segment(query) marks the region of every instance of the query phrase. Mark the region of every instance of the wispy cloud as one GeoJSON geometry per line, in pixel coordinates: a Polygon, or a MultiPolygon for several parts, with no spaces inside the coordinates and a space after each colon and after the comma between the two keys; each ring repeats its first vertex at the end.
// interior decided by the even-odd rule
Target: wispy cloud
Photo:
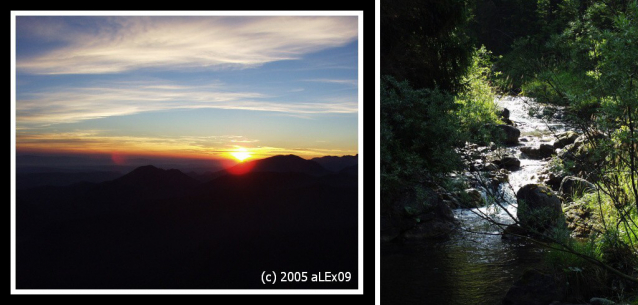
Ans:
{"type": "Polygon", "coordinates": [[[41,20],[25,18],[18,23],[18,27],[23,27],[22,31],[44,37],[49,41],[65,42],[46,52],[27,57],[19,56],[16,65],[19,72],[39,74],[82,74],[115,73],[144,68],[176,69],[191,68],[215,69],[252,67],[275,61],[297,59],[310,52],[343,45],[357,38],[357,17],[201,17],[94,17],[85,28],[68,25],[61,16],[41,20]]]}
{"type": "Polygon", "coordinates": [[[69,123],[105,117],[127,115],[151,111],[178,109],[197,109],[210,108],[276,112],[293,115],[303,115],[333,113],[354,113],[358,111],[356,98],[352,100],[341,98],[330,98],[317,102],[299,102],[295,103],[274,99],[267,95],[255,92],[243,92],[223,91],[218,85],[204,86],[189,86],[147,83],[124,84],[119,82],[100,86],[95,86],[75,88],[57,88],[35,93],[25,93],[24,98],[17,101],[16,106],[18,127],[23,128],[29,126],[34,127],[62,123],[69,123]]]}

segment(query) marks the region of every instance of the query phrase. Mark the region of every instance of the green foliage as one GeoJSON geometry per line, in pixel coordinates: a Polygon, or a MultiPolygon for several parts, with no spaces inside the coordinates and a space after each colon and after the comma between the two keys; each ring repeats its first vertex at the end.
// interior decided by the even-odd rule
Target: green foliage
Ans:
{"type": "MultiPolygon", "coordinates": [[[[555,269],[564,270],[570,268],[579,268],[580,270],[591,268],[590,263],[582,257],[574,253],[558,250],[561,248],[558,244],[553,246],[557,249],[550,249],[547,256],[545,258],[547,264],[555,269]]],[[[573,249],[578,253],[592,257],[592,258],[601,259],[602,253],[598,244],[598,239],[592,238],[582,241],[576,240],[569,237],[570,232],[566,229],[562,228],[562,232],[555,231],[553,236],[559,241],[567,245],[573,249]]]]}
{"type": "Polygon", "coordinates": [[[494,101],[495,97],[494,90],[490,84],[489,79],[491,72],[491,53],[483,46],[475,51],[472,57],[472,63],[468,69],[468,73],[462,78],[462,82],[464,89],[456,96],[455,101],[458,105],[458,109],[455,114],[459,121],[461,130],[463,134],[467,135],[466,140],[472,142],[489,143],[491,139],[490,123],[500,123],[499,119],[496,114],[498,110],[494,101]]]}
{"type": "MultiPolygon", "coordinates": [[[[614,209],[626,209],[625,213],[634,213],[632,209],[638,209],[638,141],[636,126],[638,115],[638,85],[635,79],[638,75],[638,50],[635,46],[638,41],[638,1],[618,1],[607,0],[581,4],[576,17],[564,27],[562,31],[552,35],[545,47],[555,54],[556,62],[539,68],[534,79],[523,84],[523,94],[537,98],[543,102],[568,105],[574,120],[579,123],[583,133],[590,135],[599,134],[599,137],[590,137],[578,152],[582,161],[589,162],[597,160],[596,164],[590,164],[590,176],[597,180],[604,194],[603,198],[612,202],[614,209]]],[[[620,219],[623,223],[629,221],[620,219]]]]}
{"type": "Polygon", "coordinates": [[[605,167],[601,171],[601,185],[606,194],[610,196],[616,207],[638,209],[638,162],[636,125],[638,117],[638,85],[635,79],[638,74],[638,48],[634,47],[638,39],[638,1],[633,0],[626,5],[608,5],[604,3],[592,6],[584,20],[586,30],[590,38],[581,40],[581,49],[588,47],[589,60],[595,63],[586,73],[586,80],[590,86],[588,90],[583,90],[580,95],[570,96],[570,103],[578,109],[585,104],[595,103],[590,118],[594,128],[606,136],[596,143],[590,143],[595,154],[606,157],[605,167]],[[613,8],[625,9],[620,12],[613,8]]]}
{"type": "Polygon", "coordinates": [[[489,52],[484,48],[473,50],[470,40],[466,33],[471,11],[470,1],[464,0],[441,1],[435,0],[399,0],[381,2],[381,72],[383,76],[381,82],[381,172],[382,202],[390,202],[397,199],[402,192],[426,181],[441,181],[446,173],[462,169],[463,164],[455,149],[466,141],[489,140],[484,124],[498,121],[495,113],[494,94],[488,80],[490,72],[489,52]]]}
{"type": "MultiPolygon", "coordinates": [[[[562,211],[558,211],[550,206],[538,206],[531,208],[525,200],[518,200],[518,209],[517,213],[520,224],[525,229],[535,233],[546,234],[550,231],[564,227],[565,220],[562,211]]],[[[542,192],[549,196],[553,194],[542,192]]]]}
{"type": "MultiPolygon", "coordinates": [[[[581,298],[586,301],[595,296],[608,295],[613,294],[608,284],[609,280],[609,274],[576,254],[555,249],[550,249],[545,257],[546,264],[555,270],[563,274],[566,282],[569,294],[574,298],[581,298]]],[[[561,241],[566,243],[578,253],[591,257],[600,259],[601,255],[600,248],[595,240],[578,241],[567,238],[561,241]]],[[[556,249],[561,246],[555,245],[556,249]]]]}
{"type": "Polygon", "coordinates": [[[568,23],[578,16],[581,9],[587,4],[583,1],[575,0],[540,0],[536,1],[527,1],[525,13],[525,31],[519,32],[510,37],[511,45],[511,51],[506,53],[497,61],[495,70],[503,72],[495,77],[495,83],[502,92],[519,93],[521,88],[528,82],[533,82],[543,70],[552,70],[562,59],[560,53],[556,51],[556,46],[552,44],[554,37],[564,29],[568,23]]]}
{"type": "Polygon", "coordinates": [[[382,202],[394,200],[403,189],[412,187],[413,184],[427,180],[434,179],[444,173],[460,169],[461,163],[460,158],[453,149],[461,138],[457,121],[453,113],[455,105],[453,95],[437,89],[424,89],[416,90],[410,87],[407,81],[400,82],[389,76],[383,76],[381,82],[381,168],[382,202]]]}
{"type": "MultiPolygon", "coordinates": [[[[584,195],[576,200],[598,214],[599,227],[603,228],[599,235],[593,235],[589,241],[577,241],[564,234],[559,240],[569,245],[579,253],[603,261],[627,274],[635,274],[638,263],[638,134],[636,129],[638,114],[638,46],[638,0],[602,0],[596,1],[574,0],[538,0],[535,14],[538,20],[544,20],[538,31],[514,39],[511,52],[504,54],[496,63],[496,70],[503,72],[494,81],[503,91],[516,92],[519,87],[523,95],[533,97],[541,102],[568,106],[569,116],[588,138],[575,153],[575,159],[559,161],[549,164],[554,173],[571,173],[577,165],[578,172],[585,171],[588,179],[597,185],[598,192],[584,195]]],[[[588,286],[609,287],[612,275],[595,268],[579,255],[553,250],[548,257],[551,262],[570,275],[571,280],[587,278],[594,279],[588,286]]]]}
{"type": "Polygon", "coordinates": [[[534,36],[526,36],[515,39],[512,45],[512,51],[502,56],[495,64],[495,70],[501,72],[494,77],[494,82],[501,92],[515,93],[519,92],[523,84],[533,79],[540,67],[545,61],[542,55],[545,53],[542,43],[538,37],[534,36]]]}
{"type": "Polygon", "coordinates": [[[549,162],[547,166],[551,173],[553,173],[557,176],[562,176],[573,175],[574,163],[574,161],[567,159],[556,158],[552,158],[549,162]]]}
{"type": "Polygon", "coordinates": [[[398,81],[391,76],[383,76],[381,82],[381,157],[382,201],[395,200],[402,191],[416,184],[435,180],[442,183],[444,174],[462,169],[462,161],[454,149],[467,141],[480,142],[489,142],[491,138],[488,125],[499,121],[496,114],[497,108],[494,102],[494,92],[488,81],[491,70],[490,53],[484,47],[474,51],[468,71],[461,79],[461,88],[456,95],[437,89],[413,89],[407,81],[398,81]]]}
{"type": "Polygon", "coordinates": [[[579,94],[587,89],[588,84],[582,82],[584,75],[579,75],[571,71],[545,71],[538,74],[534,79],[522,84],[521,90],[521,95],[525,96],[534,97],[538,102],[559,105],[567,105],[570,100],[579,99],[579,94]]]}

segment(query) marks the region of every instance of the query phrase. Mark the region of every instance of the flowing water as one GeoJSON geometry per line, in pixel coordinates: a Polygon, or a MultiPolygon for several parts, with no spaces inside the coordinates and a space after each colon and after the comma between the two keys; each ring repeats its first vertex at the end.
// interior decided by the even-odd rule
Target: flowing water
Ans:
{"type": "Polygon", "coordinates": [[[541,265],[543,250],[525,242],[503,241],[497,231],[474,212],[492,212],[500,221],[512,223],[507,213],[516,214],[515,200],[514,191],[526,184],[538,182],[538,172],[548,161],[527,159],[519,153],[522,146],[537,146],[543,142],[553,143],[553,134],[563,132],[566,127],[557,120],[547,122],[529,113],[539,106],[531,100],[523,97],[504,97],[496,101],[501,106],[510,110],[510,118],[521,132],[519,145],[504,149],[521,160],[521,169],[511,172],[509,176],[510,187],[502,183],[500,189],[504,194],[506,211],[491,208],[469,209],[458,209],[453,212],[464,230],[460,230],[444,241],[419,241],[395,243],[382,243],[381,248],[381,303],[385,305],[390,304],[432,304],[487,305],[500,304],[511,285],[528,268],[541,265]]]}

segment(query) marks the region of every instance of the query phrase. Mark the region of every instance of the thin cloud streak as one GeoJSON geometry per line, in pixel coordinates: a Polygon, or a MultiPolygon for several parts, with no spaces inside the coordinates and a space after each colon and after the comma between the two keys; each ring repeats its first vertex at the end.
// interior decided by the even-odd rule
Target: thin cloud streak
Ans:
{"type": "Polygon", "coordinates": [[[349,100],[342,98],[330,98],[320,102],[297,102],[271,101],[271,96],[254,92],[231,92],[218,90],[216,86],[184,86],[160,84],[153,84],[125,86],[118,83],[113,86],[74,88],[58,88],[51,91],[25,94],[25,98],[17,101],[16,106],[18,127],[23,128],[28,126],[33,127],[64,123],[70,123],[106,117],[128,115],[152,111],[179,109],[203,109],[207,108],[237,110],[276,112],[293,115],[306,115],[336,113],[356,113],[358,109],[356,98],[349,100]]]}
{"type": "Polygon", "coordinates": [[[357,17],[222,17],[113,17],[97,18],[101,26],[96,30],[89,27],[83,31],[65,24],[63,19],[50,18],[45,22],[27,19],[17,25],[24,25],[25,30],[36,37],[41,30],[48,40],[65,42],[65,44],[45,53],[17,59],[16,66],[19,72],[38,74],[90,74],[115,73],[146,68],[172,69],[199,68],[211,70],[222,69],[241,69],[254,67],[275,61],[299,59],[305,54],[343,45],[355,40],[357,36],[357,17]]]}

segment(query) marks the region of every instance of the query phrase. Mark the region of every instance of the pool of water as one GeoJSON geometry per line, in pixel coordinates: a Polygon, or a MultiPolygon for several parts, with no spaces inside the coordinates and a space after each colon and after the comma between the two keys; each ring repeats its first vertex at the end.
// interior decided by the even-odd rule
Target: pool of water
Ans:
{"type": "MultiPolygon", "coordinates": [[[[500,304],[511,285],[526,269],[538,265],[542,262],[542,250],[529,244],[502,242],[500,236],[460,232],[447,241],[434,241],[402,243],[389,243],[381,245],[381,304],[452,304],[465,305],[469,304],[484,305],[500,304]]],[[[480,224],[480,219],[474,219],[475,215],[466,214],[466,221],[475,221],[480,224]]]]}

